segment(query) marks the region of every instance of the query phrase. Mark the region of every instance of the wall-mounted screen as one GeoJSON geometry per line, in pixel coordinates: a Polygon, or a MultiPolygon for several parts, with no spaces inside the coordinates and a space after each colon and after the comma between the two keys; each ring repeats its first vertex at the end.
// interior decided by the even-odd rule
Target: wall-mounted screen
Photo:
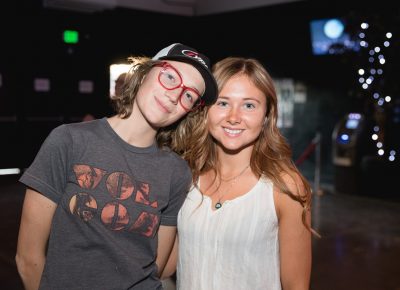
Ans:
{"type": "Polygon", "coordinates": [[[359,51],[360,47],[358,41],[352,37],[348,31],[347,25],[345,20],[341,18],[330,18],[326,19],[318,19],[310,21],[310,28],[312,47],[312,51],[314,55],[336,55],[341,54],[347,51],[359,51]]]}

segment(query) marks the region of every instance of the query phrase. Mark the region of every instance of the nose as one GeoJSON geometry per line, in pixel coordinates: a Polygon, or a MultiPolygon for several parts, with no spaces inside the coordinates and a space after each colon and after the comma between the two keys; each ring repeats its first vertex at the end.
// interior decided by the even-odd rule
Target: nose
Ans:
{"type": "Polygon", "coordinates": [[[179,99],[183,90],[182,88],[175,88],[177,89],[167,90],[166,89],[165,94],[168,98],[174,105],[178,104],[179,99]]]}
{"type": "Polygon", "coordinates": [[[231,124],[237,124],[241,122],[241,117],[239,108],[235,107],[232,107],[229,111],[227,117],[227,122],[229,122],[231,124]]]}

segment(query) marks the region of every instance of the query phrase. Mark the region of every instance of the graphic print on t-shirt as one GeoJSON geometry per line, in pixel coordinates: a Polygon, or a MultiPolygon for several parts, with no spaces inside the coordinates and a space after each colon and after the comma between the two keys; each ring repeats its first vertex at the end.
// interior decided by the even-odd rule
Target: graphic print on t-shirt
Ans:
{"type": "Polygon", "coordinates": [[[152,236],[155,232],[157,228],[159,220],[159,218],[157,215],[145,212],[142,212],[139,217],[132,226],[129,231],[132,231],[137,232],[149,237],[152,236]]]}
{"type": "Polygon", "coordinates": [[[89,222],[94,218],[98,218],[105,227],[113,231],[125,231],[138,233],[147,237],[154,237],[160,220],[158,215],[153,213],[158,204],[158,200],[151,200],[151,187],[149,183],[137,180],[123,172],[113,172],[109,174],[104,170],[83,164],[76,164],[73,168],[77,182],[81,188],[88,192],[81,192],[77,193],[70,199],[69,206],[71,214],[76,215],[85,222],[89,222]],[[136,204],[141,204],[154,209],[151,211],[147,211],[141,207],[135,207],[140,208],[141,212],[132,216],[127,207],[136,204]],[[101,206],[95,196],[100,194],[107,194],[112,199],[101,206]],[[95,190],[101,182],[105,182],[106,193],[95,190]]]}
{"type": "Polygon", "coordinates": [[[108,191],[112,197],[117,199],[124,200],[130,197],[132,194],[134,190],[134,186],[132,181],[130,177],[126,174],[121,172],[115,172],[110,174],[107,178],[106,184],[108,191]]]}
{"type": "Polygon", "coordinates": [[[103,208],[102,212],[101,213],[101,219],[104,225],[108,228],[112,230],[123,230],[129,222],[129,217],[127,209],[123,205],[119,203],[114,201],[114,202],[107,203],[103,208]]]}
{"type": "Polygon", "coordinates": [[[151,203],[149,199],[150,195],[150,187],[148,183],[138,182],[139,184],[139,188],[136,195],[135,201],[139,203],[143,203],[144,204],[149,205],[154,208],[156,208],[158,207],[158,203],[159,202],[155,201],[151,203]]]}
{"type": "Polygon", "coordinates": [[[75,165],[74,167],[74,171],[78,182],[81,188],[89,189],[93,189],[97,187],[97,186],[103,177],[106,173],[106,171],[101,169],[92,167],[87,165],[75,165]]]}
{"type": "Polygon", "coordinates": [[[78,193],[71,198],[69,205],[70,210],[74,215],[78,215],[80,218],[86,222],[92,219],[95,215],[97,211],[97,204],[95,199],[90,195],[86,193],[78,193]]]}

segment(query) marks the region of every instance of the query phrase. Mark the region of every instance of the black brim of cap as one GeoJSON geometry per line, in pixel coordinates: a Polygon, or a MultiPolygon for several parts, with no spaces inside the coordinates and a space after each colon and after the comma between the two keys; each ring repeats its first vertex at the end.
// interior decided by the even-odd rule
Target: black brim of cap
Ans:
{"type": "Polygon", "coordinates": [[[199,71],[203,78],[205,82],[205,91],[202,97],[206,105],[210,105],[212,104],[216,101],[218,92],[217,84],[211,72],[208,70],[201,64],[195,60],[182,56],[164,56],[166,57],[161,57],[158,59],[163,60],[167,60],[184,62],[192,65],[199,71]]]}

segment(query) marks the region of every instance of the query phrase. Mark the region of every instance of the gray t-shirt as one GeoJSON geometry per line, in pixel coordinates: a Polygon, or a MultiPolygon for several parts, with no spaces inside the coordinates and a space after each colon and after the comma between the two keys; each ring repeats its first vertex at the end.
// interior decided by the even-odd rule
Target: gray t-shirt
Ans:
{"type": "Polygon", "coordinates": [[[145,148],[138,148],[130,145],[121,139],[111,127],[105,118],[87,122],[62,125],[54,129],[46,139],[32,164],[19,180],[58,204],[52,223],[45,266],[39,289],[91,289],[117,290],[126,289],[162,289],[161,282],[156,276],[157,268],[155,262],[157,246],[157,232],[159,225],[176,226],[177,214],[184,200],[191,181],[190,169],[184,160],[169,150],[161,150],[155,145],[145,148]]]}

